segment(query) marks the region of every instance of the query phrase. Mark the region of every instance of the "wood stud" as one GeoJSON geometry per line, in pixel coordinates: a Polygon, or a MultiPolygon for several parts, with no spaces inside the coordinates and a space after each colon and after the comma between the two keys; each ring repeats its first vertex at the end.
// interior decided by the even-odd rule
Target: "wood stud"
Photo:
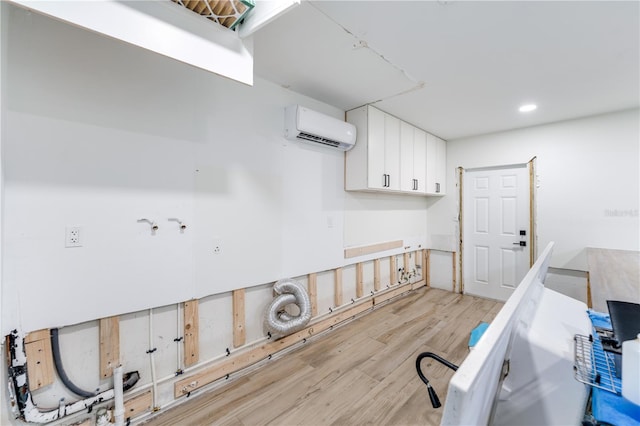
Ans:
{"type": "Polygon", "coordinates": [[[245,316],[245,289],[238,289],[233,291],[232,295],[233,313],[233,344],[235,348],[242,346],[246,343],[245,316]]]}
{"type": "Polygon", "coordinates": [[[536,157],[534,157],[528,162],[529,178],[529,247],[530,267],[532,267],[535,262],[535,252],[536,248],[535,233],[535,165],[536,157]]]}
{"type": "Polygon", "coordinates": [[[30,390],[37,390],[54,382],[54,369],[49,328],[33,332],[28,334],[24,341],[25,343],[24,347],[26,355],[28,366],[27,370],[30,390]]]}
{"type": "Polygon", "coordinates": [[[235,354],[199,373],[187,377],[174,384],[174,396],[178,398],[215,381],[264,359],[275,353],[323,331],[373,307],[373,300],[367,299],[355,305],[351,305],[346,309],[340,312],[335,312],[332,316],[314,324],[300,331],[284,337],[275,341],[270,341],[252,349],[235,354]]]}
{"type": "Polygon", "coordinates": [[[464,244],[463,233],[464,229],[463,224],[463,207],[464,209],[463,200],[464,169],[458,166],[457,173],[458,171],[459,193],[458,192],[459,200],[459,213],[458,217],[459,233],[459,244],[458,253],[460,253],[460,293],[464,295],[464,259],[463,252],[464,244]]]}
{"type": "Polygon", "coordinates": [[[404,254],[403,252],[403,268],[405,275],[409,273],[411,268],[410,267],[410,254],[409,252],[405,252],[404,254]]]}
{"type": "Polygon", "coordinates": [[[335,288],[334,296],[334,305],[337,307],[341,306],[343,303],[342,276],[342,268],[341,267],[334,269],[334,290],[335,288]]]}
{"type": "Polygon", "coordinates": [[[344,249],[344,258],[351,258],[379,252],[403,247],[403,240],[395,240],[397,241],[392,241],[374,244],[366,246],[344,249]]]}
{"type": "MultiPolygon", "coordinates": [[[[424,285],[430,286],[430,274],[429,249],[414,251],[416,264],[422,267],[422,278],[420,282],[398,284],[397,255],[390,256],[390,284],[394,287],[381,291],[380,258],[373,260],[374,279],[373,284],[376,294],[371,298],[356,302],[347,308],[335,310],[329,317],[309,326],[301,331],[274,341],[270,341],[252,349],[243,350],[226,358],[201,372],[180,380],[174,384],[174,394],[176,398],[266,358],[272,354],[330,328],[392,298],[424,285]]],[[[101,374],[111,374],[113,367],[119,363],[119,317],[100,319],[101,374]]],[[[184,301],[184,334],[185,366],[195,365],[199,360],[199,327],[198,300],[184,301]]],[[[239,289],[232,292],[233,312],[233,342],[235,348],[246,346],[245,289],[239,289]]],[[[133,397],[125,402],[126,417],[134,417],[153,408],[151,390],[133,397]]],[[[343,305],[343,268],[334,268],[334,301],[337,308],[343,305]]],[[[308,290],[312,307],[312,315],[317,317],[317,273],[309,273],[308,278],[308,290]]],[[[364,296],[364,263],[356,263],[356,295],[359,299],[364,296]]],[[[29,334],[31,345],[49,343],[50,353],[50,343],[48,330],[29,334]]],[[[403,262],[405,271],[411,270],[410,253],[403,253],[403,262]]],[[[51,363],[51,377],[53,382],[52,356],[47,356],[51,363]]],[[[31,355],[29,359],[36,359],[36,355],[31,355]]],[[[46,353],[48,349],[44,348],[41,352],[46,353]]]]}
{"type": "Polygon", "coordinates": [[[456,293],[457,281],[457,267],[456,269],[457,264],[456,260],[457,260],[456,252],[452,252],[452,288],[453,286],[452,292],[456,293]]]}
{"type": "Polygon", "coordinates": [[[119,365],[120,361],[119,357],[120,353],[119,342],[119,317],[116,316],[100,319],[99,324],[100,348],[100,379],[111,377],[113,373],[113,369],[119,365]]]}
{"type": "Polygon", "coordinates": [[[357,263],[356,266],[356,298],[360,298],[363,297],[364,293],[363,274],[363,264],[361,263],[357,263]]]}
{"type": "Polygon", "coordinates": [[[124,404],[125,414],[125,418],[131,418],[135,417],[144,412],[152,410],[152,394],[150,390],[138,395],[137,395],[132,398],[125,401],[124,404]]]}
{"type": "Polygon", "coordinates": [[[404,293],[412,290],[412,284],[403,284],[398,286],[394,287],[389,291],[383,293],[374,297],[374,305],[377,305],[381,303],[397,296],[404,293]]]}
{"type": "Polygon", "coordinates": [[[184,302],[184,360],[185,366],[190,366],[196,364],[199,359],[199,325],[198,300],[192,300],[190,301],[184,302]]]}
{"type": "Polygon", "coordinates": [[[398,284],[397,267],[397,263],[396,256],[394,255],[390,257],[390,285],[394,285],[398,284]]]}
{"type": "Polygon", "coordinates": [[[317,292],[317,273],[309,273],[308,276],[308,292],[310,300],[311,305],[312,317],[318,316],[317,292]]]}

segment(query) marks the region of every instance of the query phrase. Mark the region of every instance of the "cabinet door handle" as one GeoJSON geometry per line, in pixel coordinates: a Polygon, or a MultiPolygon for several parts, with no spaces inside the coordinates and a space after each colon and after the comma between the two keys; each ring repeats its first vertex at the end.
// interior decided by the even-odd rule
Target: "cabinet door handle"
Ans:
{"type": "Polygon", "coordinates": [[[414,179],[415,183],[415,188],[413,189],[418,190],[419,185],[418,182],[419,182],[418,179],[414,179]]]}
{"type": "Polygon", "coordinates": [[[440,183],[436,183],[436,193],[439,193],[440,191],[440,183]]]}

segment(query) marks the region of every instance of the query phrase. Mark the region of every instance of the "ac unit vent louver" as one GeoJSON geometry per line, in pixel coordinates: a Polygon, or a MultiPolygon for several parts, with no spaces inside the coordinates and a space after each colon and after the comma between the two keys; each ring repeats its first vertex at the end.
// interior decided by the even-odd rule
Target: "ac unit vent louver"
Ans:
{"type": "Polygon", "coordinates": [[[297,138],[306,140],[323,144],[335,147],[337,147],[341,144],[339,142],[328,139],[318,136],[307,133],[301,132],[302,133],[298,134],[297,138]]]}

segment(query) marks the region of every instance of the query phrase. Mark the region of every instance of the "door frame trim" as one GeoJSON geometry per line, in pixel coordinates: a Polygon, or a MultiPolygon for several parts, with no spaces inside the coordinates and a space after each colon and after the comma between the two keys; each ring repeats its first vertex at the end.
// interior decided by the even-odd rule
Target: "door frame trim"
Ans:
{"type": "Polygon", "coordinates": [[[505,168],[523,167],[527,167],[529,178],[529,233],[530,237],[529,268],[534,264],[536,258],[537,244],[537,216],[536,218],[537,210],[536,206],[537,194],[536,175],[537,177],[537,157],[535,156],[526,163],[520,163],[492,166],[465,168],[461,166],[457,167],[456,178],[457,176],[458,198],[458,260],[460,273],[459,288],[459,293],[464,295],[464,222],[463,218],[464,210],[464,176],[466,171],[473,171],[490,169],[493,170],[505,168]]]}

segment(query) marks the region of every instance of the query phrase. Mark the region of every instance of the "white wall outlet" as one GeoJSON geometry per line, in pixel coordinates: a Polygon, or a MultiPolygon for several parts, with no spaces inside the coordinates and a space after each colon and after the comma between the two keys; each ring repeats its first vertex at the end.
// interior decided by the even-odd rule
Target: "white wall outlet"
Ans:
{"type": "Polygon", "coordinates": [[[82,247],[82,232],[81,227],[66,227],[65,238],[65,247],[69,248],[72,247],[82,247]]]}

